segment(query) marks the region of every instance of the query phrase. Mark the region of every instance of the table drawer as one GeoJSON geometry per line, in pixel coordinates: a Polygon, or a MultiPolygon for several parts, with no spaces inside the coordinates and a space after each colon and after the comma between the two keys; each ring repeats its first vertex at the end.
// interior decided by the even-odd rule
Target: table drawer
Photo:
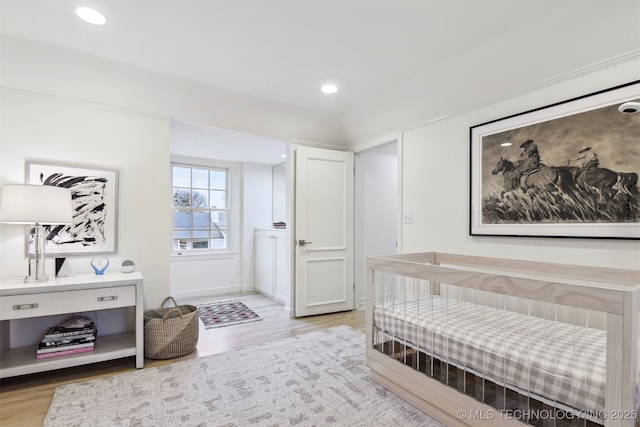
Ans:
{"type": "Polygon", "coordinates": [[[49,315],[80,312],[116,308],[136,305],[136,286],[122,286],[81,290],[65,291],[4,296],[0,297],[0,320],[4,320],[44,316],[49,315]]]}

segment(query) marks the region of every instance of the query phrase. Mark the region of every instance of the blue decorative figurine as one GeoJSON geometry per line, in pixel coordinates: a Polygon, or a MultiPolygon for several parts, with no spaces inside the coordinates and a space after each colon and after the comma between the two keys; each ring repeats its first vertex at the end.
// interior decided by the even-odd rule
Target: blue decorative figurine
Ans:
{"type": "Polygon", "coordinates": [[[108,258],[95,258],[91,260],[91,265],[96,275],[104,275],[105,270],[106,270],[109,265],[109,261],[108,258]]]}

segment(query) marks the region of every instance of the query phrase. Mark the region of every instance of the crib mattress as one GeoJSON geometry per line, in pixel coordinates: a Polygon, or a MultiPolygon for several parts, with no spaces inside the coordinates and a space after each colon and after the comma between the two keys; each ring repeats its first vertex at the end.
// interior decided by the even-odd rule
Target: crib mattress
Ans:
{"type": "Polygon", "coordinates": [[[386,334],[407,341],[418,348],[443,360],[467,367],[494,379],[579,410],[592,411],[604,411],[606,363],[606,333],[602,330],[547,320],[536,317],[435,295],[416,300],[376,305],[374,312],[375,326],[386,334]]]}

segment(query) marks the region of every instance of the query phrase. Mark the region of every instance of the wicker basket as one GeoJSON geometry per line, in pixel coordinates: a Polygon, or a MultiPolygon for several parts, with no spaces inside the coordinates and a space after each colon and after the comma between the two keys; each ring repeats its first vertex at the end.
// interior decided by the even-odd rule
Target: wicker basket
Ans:
{"type": "Polygon", "coordinates": [[[195,350],[199,336],[199,317],[197,307],[190,305],[178,305],[174,299],[169,296],[163,302],[160,308],[149,310],[144,313],[144,349],[145,357],[149,359],[168,359],[183,356],[195,350]],[[168,301],[172,301],[175,307],[164,307],[168,301]]]}

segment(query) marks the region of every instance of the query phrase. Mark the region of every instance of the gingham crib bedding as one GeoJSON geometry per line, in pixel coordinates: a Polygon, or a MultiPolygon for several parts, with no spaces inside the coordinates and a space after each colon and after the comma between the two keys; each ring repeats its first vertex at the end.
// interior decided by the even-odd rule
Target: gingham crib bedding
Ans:
{"type": "Polygon", "coordinates": [[[594,411],[604,411],[606,347],[606,331],[558,322],[436,295],[431,295],[417,300],[376,304],[374,312],[375,328],[387,334],[404,340],[442,360],[470,368],[494,379],[579,410],[594,411]]]}

